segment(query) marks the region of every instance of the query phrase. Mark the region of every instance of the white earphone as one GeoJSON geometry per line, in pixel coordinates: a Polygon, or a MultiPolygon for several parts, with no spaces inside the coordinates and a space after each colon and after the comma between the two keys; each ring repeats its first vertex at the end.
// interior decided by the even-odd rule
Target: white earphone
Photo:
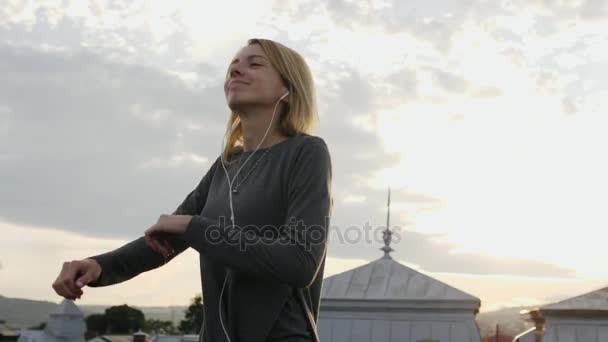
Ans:
{"type": "Polygon", "coordinates": [[[264,136],[254,151],[240,167],[235,174],[233,179],[231,180],[225,166],[223,157],[224,145],[226,136],[225,134],[222,143],[222,149],[221,162],[228,182],[229,188],[229,195],[231,215],[231,219],[232,225],[236,225],[235,224],[234,210],[232,202],[232,187],[234,180],[240,172],[243,167],[253,156],[257,152],[259,148],[263,143],[271,127],[276,113],[276,109],[280,101],[286,97],[291,93],[287,90],[277,101],[274,108],[272,117],[264,136]]]}
{"type": "Polygon", "coordinates": [[[278,101],[280,101],[286,97],[288,95],[289,95],[290,92],[288,91],[287,90],[285,94],[280,97],[278,101]]]}
{"type": "MultiPolygon", "coordinates": [[[[226,134],[224,136],[222,142],[222,146],[221,163],[225,173],[228,182],[229,204],[230,204],[231,220],[232,226],[235,226],[235,219],[233,203],[232,198],[232,187],[233,183],[237,176],[240,172],[243,167],[249,160],[258,150],[264,141],[272,125],[278,104],[282,100],[291,93],[287,90],[277,101],[274,108],[272,117],[270,121],[269,125],[263,137],[258,145],[254,151],[245,161],[239,168],[231,181],[228,172],[224,163],[224,158],[223,154],[226,134]]],[[[224,325],[221,309],[222,307],[222,298],[230,270],[228,269],[224,280],[220,294],[219,301],[219,319],[225,334],[229,342],[231,342],[230,338],[228,334],[224,325]]]]}

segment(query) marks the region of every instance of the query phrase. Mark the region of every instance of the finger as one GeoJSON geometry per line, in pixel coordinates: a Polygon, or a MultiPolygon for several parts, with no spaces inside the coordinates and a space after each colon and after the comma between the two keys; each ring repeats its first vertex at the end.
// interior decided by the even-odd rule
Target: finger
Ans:
{"type": "Polygon", "coordinates": [[[172,245],[170,244],[169,240],[165,239],[163,239],[161,240],[165,248],[168,253],[169,256],[173,255],[175,252],[172,245]]]}
{"type": "Polygon", "coordinates": [[[91,269],[88,269],[86,273],[85,273],[81,276],[75,281],[75,285],[80,289],[93,281],[97,279],[98,276],[93,268],[89,268],[91,269]]]}
{"type": "Polygon", "coordinates": [[[94,269],[91,264],[84,261],[79,261],[74,263],[74,266],[76,270],[72,279],[73,285],[75,289],[75,293],[79,299],[83,292],[81,288],[93,280],[93,271],[94,269]]]}
{"type": "Polygon", "coordinates": [[[72,298],[69,299],[74,299],[82,295],[82,290],[77,286],[75,282],[78,275],[76,273],[72,273],[68,277],[64,278],[63,282],[64,286],[67,290],[68,293],[72,298]]]}
{"type": "Polygon", "coordinates": [[[144,235],[145,243],[146,241],[147,246],[155,252],[158,253],[160,253],[160,251],[158,250],[156,245],[151,237],[147,235],[144,235]]]}
{"type": "Polygon", "coordinates": [[[67,292],[69,293],[65,295],[64,298],[72,300],[74,300],[78,298],[83,294],[81,293],[77,293],[67,292]]]}
{"type": "Polygon", "coordinates": [[[157,253],[163,254],[157,238],[151,235],[145,235],[145,238],[147,243],[150,247],[151,249],[157,253]]]}
{"type": "Polygon", "coordinates": [[[76,298],[79,294],[78,291],[74,291],[69,285],[69,281],[66,277],[65,272],[58,277],[58,278],[53,284],[53,288],[56,292],[59,295],[64,297],[68,299],[72,299],[76,298]]]}
{"type": "Polygon", "coordinates": [[[168,248],[166,247],[166,243],[164,239],[160,238],[155,240],[158,245],[162,255],[165,257],[167,257],[168,256],[170,252],[170,248],[168,248]]]}
{"type": "Polygon", "coordinates": [[[58,279],[52,286],[56,293],[61,296],[70,299],[75,296],[74,295],[64,284],[62,279],[58,279]]]}
{"type": "Polygon", "coordinates": [[[161,244],[158,238],[158,237],[153,236],[149,236],[150,242],[153,247],[152,248],[154,251],[164,256],[166,256],[168,252],[161,244]]]}
{"type": "Polygon", "coordinates": [[[63,278],[59,277],[52,285],[53,288],[57,294],[66,298],[73,296],[73,295],[69,290],[63,283],[63,278]]]}
{"type": "Polygon", "coordinates": [[[61,279],[60,283],[65,293],[72,298],[80,295],[81,290],[77,288],[75,284],[75,279],[77,275],[78,270],[75,262],[73,261],[71,262],[65,262],[63,266],[61,279]]]}
{"type": "Polygon", "coordinates": [[[163,255],[163,256],[167,254],[167,252],[166,250],[158,239],[159,238],[152,238],[152,240],[155,246],[156,246],[157,252],[163,255]]]}
{"type": "Polygon", "coordinates": [[[75,294],[71,293],[63,284],[60,284],[53,288],[55,288],[57,294],[67,299],[71,299],[75,298],[75,294]]]}
{"type": "Polygon", "coordinates": [[[152,235],[162,233],[162,226],[158,223],[156,223],[146,230],[145,233],[147,235],[152,235]]]}

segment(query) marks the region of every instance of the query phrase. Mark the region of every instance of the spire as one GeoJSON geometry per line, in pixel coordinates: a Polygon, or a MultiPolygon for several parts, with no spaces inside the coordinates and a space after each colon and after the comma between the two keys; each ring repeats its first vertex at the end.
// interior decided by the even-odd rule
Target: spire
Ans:
{"type": "Polygon", "coordinates": [[[86,325],[83,313],[79,309],[72,300],[64,299],[51,313],[47,324],[44,331],[55,338],[52,340],[65,341],[84,341],[84,337],[86,330],[86,325]]]}
{"type": "Polygon", "coordinates": [[[389,186],[388,191],[387,213],[387,217],[386,228],[383,232],[383,240],[385,245],[381,248],[380,248],[384,253],[383,259],[384,258],[390,258],[392,257],[388,254],[393,251],[394,251],[390,246],[392,232],[390,229],[390,197],[391,191],[389,186]]]}

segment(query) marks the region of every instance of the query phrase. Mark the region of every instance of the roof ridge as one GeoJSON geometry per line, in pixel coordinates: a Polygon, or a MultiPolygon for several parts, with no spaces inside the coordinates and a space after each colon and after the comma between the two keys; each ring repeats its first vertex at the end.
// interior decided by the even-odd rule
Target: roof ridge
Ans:
{"type": "Polygon", "coordinates": [[[368,299],[375,298],[400,299],[415,298],[419,295],[412,293],[412,286],[422,285],[423,296],[428,295],[431,288],[435,288],[439,291],[433,291],[432,296],[427,298],[430,300],[468,300],[481,301],[477,297],[459,289],[431,276],[404,265],[396,260],[381,257],[365,264],[329,277],[326,279],[332,284],[323,292],[331,298],[355,298],[368,299]],[[376,267],[383,267],[382,272],[382,276],[385,283],[378,282],[371,285],[372,276],[381,270],[376,267]],[[360,277],[361,283],[365,282],[365,288],[359,287],[353,291],[353,283],[356,276],[360,277]],[[391,285],[392,284],[404,290],[394,293],[390,293],[391,285]],[[420,277],[419,284],[417,280],[413,280],[414,277],[420,277]],[[363,278],[361,272],[365,273],[363,278]],[[334,282],[342,285],[338,286],[334,282]]]}
{"type": "Polygon", "coordinates": [[[448,288],[460,293],[460,294],[477,299],[479,299],[477,297],[473,295],[454,287],[440,280],[423,273],[416,270],[410,267],[406,266],[402,264],[397,261],[395,261],[398,265],[414,272],[428,279],[430,279],[443,285],[448,288]]]}
{"type": "MultiPolygon", "coordinates": [[[[573,297],[567,298],[557,302],[547,304],[540,307],[541,310],[545,308],[550,309],[553,307],[560,306],[561,304],[565,304],[568,302],[573,302],[584,297],[597,293],[602,292],[607,292],[608,295],[608,286],[603,286],[603,287],[590,291],[587,292],[573,297]]],[[[607,303],[608,305],[608,301],[607,299],[607,303]]]]}

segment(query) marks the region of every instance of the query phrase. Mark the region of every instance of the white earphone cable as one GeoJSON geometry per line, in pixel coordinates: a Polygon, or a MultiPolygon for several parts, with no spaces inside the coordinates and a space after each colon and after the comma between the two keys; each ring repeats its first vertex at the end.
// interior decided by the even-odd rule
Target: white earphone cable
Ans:
{"type": "MultiPolygon", "coordinates": [[[[232,196],[232,186],[234,181],[237,177],[243,167],[253,156],[258,150],[264,141],[269,131],[272,126],[273,119],[274,119],[277,107],[281,100],[282,100],[290,93],[287,92],[279,98],[274,107],[272,116],[270,122],[266,131],[263,137],[254,151],[245,161],[239,168],[231,181],[228,172],[224,163],[224,148],[226,136],[231,132],[226,132],[223,137],[222,142],[222,153],[220,157],[222,166],[226,175],[229,187],[228,191],[229,195],[229,201],[231,216],[231,221],[233,228],[235,225],[235,219],[233,203],[232,196]]],[[[230,338],[227,332],[223,321],[222,310],[222,299],[225,287],[230,271],[230,269],[228,269],[224,280],[220,294],[219,301],[219,313],[220,323],[225,334],[229,342],[231,342],[230,338]]]]}

